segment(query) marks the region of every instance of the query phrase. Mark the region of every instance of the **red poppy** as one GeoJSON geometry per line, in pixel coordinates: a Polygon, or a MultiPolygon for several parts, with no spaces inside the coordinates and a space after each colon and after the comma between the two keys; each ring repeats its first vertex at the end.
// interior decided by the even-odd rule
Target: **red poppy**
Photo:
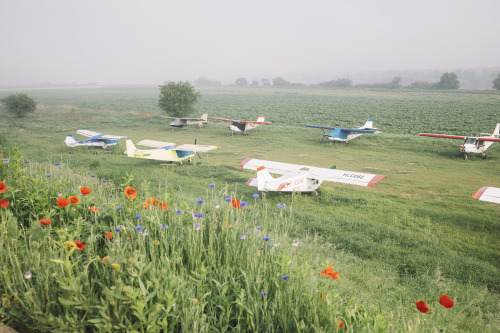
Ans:
{"type": "Polygon", "coordinates": [[[50,225],[51,223],[52,222],[48,219],[42,219],[38,222],[42,225],[50,225]]]}
{"type": "Polygon", "coordinates": [[[68,206],[69,204],[68,200],[64,198],[58,198],[57,201],[57,203],[60,208],[68,206]]]}
{"type": "Polygon", "coordinates": [[[98,207],[94,206],[93,206],[89,209],[93,212],[97,212],[98,211],[98,207]]]}
{"type": "Polygon", "coordinates": [[[107,231],[106,238],[110,240],[113,238],[113,232],[109,231],[108,233],[107,231]]]}
{"type": "Polygon", "coordinates": [[[341,321],[337,320],[338,326],[339,328],[343,328],[344,327],[344,323],[341,321]]]}
{"type": "Polygon", "coordinates": [[[4,193],[7,189],[7,188],[6,184],[2,181],[0,181],[0,193],[4,193]]]}
{"type": "Polygon", "coordinates": [[[125,190],[125,195],[130,199],[134,199],[136,197],[137,193],[137,191],[131,187],[129,186],[127,186],[125,190]]]}
{"type": "Polygon", "coordinates": [[[337,271],[336,273],[333,268],[334,267],[328,266],[326,266],[325,270],[319,273],[325,276],[330,277],[334,280],[338,280],[339,279],[339,275],[337,271]]]}
{"type": "Polygon", "coordinates": [[[81,187],[80,190],[83,196],[84,194],[84,196],[90,194],[91,192],[91,190],[89,188],[85,187],[81,187]]]}
{"type": "Polygon", "coordinates": [[[78,197],[74,196],[71,196],[68,198],[70,203],[75,204],[75,205],[79,203],[80,199],[78,197]]]}
{"type": "Polygon", "coordinates": [[[244,208],[240,205],[240,201],[237,199],[232,199],[232,201],[231,202],[233,207],[237,209],[241,209],[244,208]]]}
{"type": "Polygon", "coordinates": [[[454,307],[454,302],[449,296],[442,294],[439,300],[439,303],[443,306],[448,309],[454,307]]]}
{"type": "Polygon", "coordinates": [[[102,260],[102,262],[106,263],[107,262],[107,258],[106,260],[107,257],[104,257],[102,260]]]}
{"type": "Polygon", "coordinates": [[[78,240],[76,241],[74,241],[74,242],[77,247],[76,249],[79,250],[84,250],[87,246],[88,245],[84,245],[82,241],[78,240]]]}
{"type": "Polygon", "coordinates": [[[425,314],[429,313],[430,310],[427,304],[423,301],[416,301],[416,306],[419,311],[425,314]]]}
{"type": "Polygon", "coordinates": [[[158,205],[158,209],[161,210],[167,210],[168,208],[168,204],[167,206],[166,202],[159,202],[158,205]]]}
{"type": "Polygon", "coordinates": [[[155,198],[149,197],[151,198],[147,198],[146,201],[148,203],[153,205],[154,206],[158,205],[157,204],[157,202],[155,198]]]}
{"type": "Polygon", "coordinates": [[[143,202],[145,203],[142,203],[143,208],[146,209],[150,209],[149,203],[147,202],[143,202]]]}
{"type": "Polygon", "coordinates": [[[9,206],[10,202],[6,200],[8,199],[6,198],[4,198],[0,200],[0,208],[5,208],[9,206]]]}

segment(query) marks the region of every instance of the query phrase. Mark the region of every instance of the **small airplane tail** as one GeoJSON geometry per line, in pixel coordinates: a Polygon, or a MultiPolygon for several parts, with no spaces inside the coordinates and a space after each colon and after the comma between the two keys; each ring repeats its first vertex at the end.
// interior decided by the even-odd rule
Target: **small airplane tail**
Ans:
{"type": "Polygon", "coordinates": [[[495,128],[492,134],[492,137],[498,138],[496,137],[500,136],[500,123],[497,123],[495,128]]]}
{"type": "Polygon", "coordinates": [[[129,156],[127,157],[133,157],[134,155],[134,153],[137,149],[135,145],[133,144],[132,140],[126,140],[126,148],[127,148],[125,153],[129,156]]]}
{"type": "Polygon", "coordinates": [[[201,120],[202,118],[206,123],[208,116],[208,114],[204,114],[201,116],[201,120]]]}
{"type": "Polygon", "coordinates": [[[266,116],[260,115],[257,120],[257,122],[264,122],[265,121],[265,117],[266,116]]]}
{"type": "Polygon", "coordinates": [[[271,175],[264,166],[262,166],[257,168],[257,184],[258,190],[264,191],[263,190],[265,189],[265,185],[267,181],[273,180],[273,178],[271,175]]]}
{"type": "Polygon", "coordinates": [[[204,123],[208,123],[207,118],[208,118],[208,114],[203,114],[201,117],[201,118],[203,120],[198,122],[198,127],[201,128],[202,128],[204,123]]]}
{"type": "Polygon", "coordinates": [[[373,126],[373,118],[369,118],[367,122],[361,127],[364,129],[376,129],[373,126]]]}
{"type": "Polygon", "coordinates": [[[67,135],[65,141],[66,145],[70,147],[75,147],[79,142],[74,135],[67,135]]]}

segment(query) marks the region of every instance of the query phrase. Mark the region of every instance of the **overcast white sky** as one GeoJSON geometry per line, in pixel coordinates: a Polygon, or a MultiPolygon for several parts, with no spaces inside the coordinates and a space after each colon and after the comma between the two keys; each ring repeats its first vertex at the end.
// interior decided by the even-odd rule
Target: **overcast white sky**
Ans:
{"type": "Polygon", "coordinates": [[[500,1],[496,0],[294,0],[75,0],[0,0],[0,85],[9,85],[48,82],[55,84],[96,82],[100,84],[160,84],[169,80],[195,80],[201,76],[229,83],[241,76],[254,79],[320,74],[326,76],[349,71],[500,67],[500,1]]]}

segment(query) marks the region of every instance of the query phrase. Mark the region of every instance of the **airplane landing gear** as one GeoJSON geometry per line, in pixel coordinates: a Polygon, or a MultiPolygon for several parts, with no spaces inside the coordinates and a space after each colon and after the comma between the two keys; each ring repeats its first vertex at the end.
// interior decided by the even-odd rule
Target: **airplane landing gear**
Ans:
{"type": "Polygon", "coordinates": [[[463,157],[465,161],[466,159],[467,161],[468,156],[465,152],[463,157]]]}

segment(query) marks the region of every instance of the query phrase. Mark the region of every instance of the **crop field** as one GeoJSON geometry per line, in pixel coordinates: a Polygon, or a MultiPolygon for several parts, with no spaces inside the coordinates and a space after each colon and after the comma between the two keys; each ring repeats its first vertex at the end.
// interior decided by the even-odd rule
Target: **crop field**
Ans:
{"type": "Polygon", "coordinates": [[[231,136],[226,123],[213,121],[202,128],[171,129],[157,106],[159,90],[156,86],[118,86],[110,87],[75,87],[15,90],[0,89],[0,98],[23,91],[38,102],[38,110],[24,118],[16,118],[0,108],[0,179],[8,188],[0,197],[9,199],[11,205],[0,209],[0,321],[21,331],[169,331],[220,332],[224,331],[327,332],[499,332],[500,326],[500,205],[471,199],[471,195],[483,185],[500,187],[500,144],[495,143],[487,150],[488,159],[473,153],[465,161],[457,148],[463,141],[417,136],[421,132],[462,135],[489,134],[500,121],[500,93],[488,91],[339,90],[312,88],[197,88],[203,94],[196,108],[210,117],[255,120],[261,114],[274,124],[231,136]],[[261,193],[244,183],[256,173],[238,168],[240,162],[248,157],[388,176],[372,188],[326,182],[315,194],[261,193]],[[126,157],[124,140],[108,150],[84,147],[68,148],[64,143],[65,136],[81,129],[130,137],[135,143],[143,139],[213,145],[221,147],[181,165],[126,157]],[[361,126],[370,116],[382,134],[361,136],[348,144],[321,142],[322,129],[305,128],[305,124],[348,127],[361,126]],[[78,206],[58,207],[57,198],[80,197],[78,206]],[[169,209],[145,209],[148,197],[164,203],[169,209]],[[455,306],[447,309],[438,303],[442,293],[452,298],[455,306]],[[429,314],[420,313],[415,302],[424,300],[430,308],[429,314]],[[338,273],[338,280],[321,274],[329,265],[338,273]],[[136,199],[129,199],[123,192],[128,185],[137,191],[136,199]],[[233,199],[247,203],[241,210],[232,205],[233,199]],[[79,239],[88,247],[80,251],[73,245],[79,239]],[[79,186],[89,187],[91,194],[79,195],[79,186]],[[42,218],[50,218],[50,226],[38,223],[42,218]]]}

